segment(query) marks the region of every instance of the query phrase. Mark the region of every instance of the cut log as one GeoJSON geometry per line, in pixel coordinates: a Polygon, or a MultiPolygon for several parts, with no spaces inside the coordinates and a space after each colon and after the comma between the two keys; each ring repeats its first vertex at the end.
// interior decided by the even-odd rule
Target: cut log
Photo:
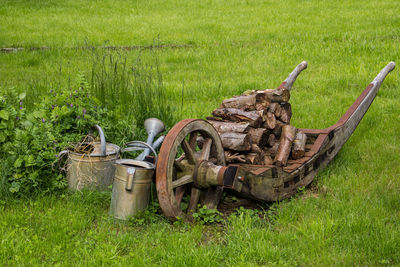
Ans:
{"type": "Polygon", "coordinates": [[[262,110],[268,108],[268,107],[270,103],[271,102],[265,101],[261,103],[257,103],[255,106],[255,109],[258,110],[262,110]]]}
{"type": "Polygon", "coordinates": [[[262,121],[262,117],[256,112],[258,111],[244,111],[239,109],[229,108],[221,108],[213,111],[213,116],[220,117],[227,120],[234,122],[248,122],[250,126],[257,127],[259,127],[262,121]]]}
{"type": "Polygon", "coordinates": [[[268,106],[268,100],[264,93],[253,93],[251,94],[247,94],[239,96],[224,100],[222,104],[222,107],[227,108],[232,108],[248,110],[255,110],[257,105],[264,106],[268,106]]]}
{"type": "Polygon", "coordinates": [[[268,132],[266,129],[262,128],[254,128],[250,127],[248,133],[250,135],[251,139],[251,143],[258,145],[259,147],[263,147],[266,145],[268,138],[268,132]]]}
{"type": "Polygon", "coordinates": [[[279,166],[286,166],[291,150],[291,147],[296,135],[296,128],[290,125],[286,125],[282,127],[281,139],[280,137],[280,139],[278,152],[277,152],[274,160],[276,165],[279,166]]]}
{"type": "Polygon", "coordinates": [[[274,134],[270,134],[267,141],[267,144],[271,147],[275,144],[277,140],[276,139],[274,134]]]}
{"type": "Polygon", "coordinates": [[[299,131],[298,131],[296,135],[296,137],[294,141],[293,140],[292,157],[294,159],[298,159],[303,157],[305,153],[305,148],[307,137],[303,132],[299,131]]]}
{"type": "Polygon", "coordinates": [[[279,118],[281,114],[281,107],[279,103],[271,103],[269,106],[268,111],[272,113],[277,117],[279,118]]]}
{"type": "Polygon", "coordinates": [[[220,136],[222,142],[223,148],[228,149],[236,151],[250,151],[251,147],[251,138],[249,134],[235,133],[221,133],[220,136]]]}
{"type": "Polygon", "coordinates": [[[281,136],[282,127],[285,125],[286,125],[286,124],[279,120],[276,120],[276,125],[272,132],[273,132],[273,133],[277,139],[278,138],[281,136]]]}
{"type": "Polygon", "coordinates": [[[244,107],[251,106],[255,107],[256,101],[256,95],[258,94],[249,94],[251,95],[247,95],[237,96],[232,98],[226,99],[222,102],[222,107],[225,108],[233,108],[240,109],[244,107]]]}
{"type": "Polygon", "coordinates": [[[246,163],[253,164],[260,164],[261,162],[261,158],[259,153],[250,153],[245,155],[246,161],[246,163]]]}
{"type": "Polygon", "coordinates": [[[276,155],[279,148],[279,142],[276,142],[268,151],[271,157],[274,158],[275,158],[276,155]]]}
{"type": "Polygon", "coordinates": [[[237,123],[229,122],[223,122],[210,120],[209,123],[211,123],[214,127],[220,134],[222,133],[229,132],[244,133],[248,132],[249,128],[249,123],[241,122],[237,123]]]}
{"type": "Polygon", "coordinates": [[[273,165],[273,161],[271,157],[268,153],[265,153],[263,156],[262,164],[265,165],[273,165]]]}
{"type": "MultiPolygon", "coordinates": [[[[276,102],[280,103],[284,102],[288,102],[290,98],[290,94],[289,90],[281,88],[282,89],[267,89],[260,92],[264,92],[270,102],[276,102]]],[[[261,91],[256,91],[259,92],[261,91]]]]}
{"type": "Polygon", "coordinates": [[[216,121],[223,122],[224,120],[222,118],[216,117],[207,116],[206,119],[206,120],[211,121],[216,121]]]}
{"type": "Polygon", "coordinates": [[[274,129],[276,126],[276,119],[274,114],[270,112],[267,112],[265,116],[264,117],[264,121],[263,126],[268,129],[274,129]]]}
{"type": "Polygon", "coordinates": [[[238,162],[245,163],[246,161],[245,155],[244,155],[227,150],[224,151],[226,161],[227,163],[231,163],[238,162]]]}
{"type": "Polygon", "coordinates": [[[280,120],[285,123],[290,123],[290,120],[292,115],[292,111],[290,103],[286,103],[281,106],[282,109],[281,112],[280,120]]]}
{"type": "Polygon", "coordinates": [[[252,144],[251,147],[251,152],[258,153],[262,153],[262,151],[260,147],[256,144],[252,144]]]}

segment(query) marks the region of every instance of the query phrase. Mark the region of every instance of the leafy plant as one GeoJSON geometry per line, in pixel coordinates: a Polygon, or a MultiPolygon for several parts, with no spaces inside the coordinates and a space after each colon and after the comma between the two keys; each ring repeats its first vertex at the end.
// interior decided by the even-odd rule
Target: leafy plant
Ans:
{"type": "Polygon", "coordinates": [[[23,95],[18,96],[10,90],[1,96],[0,125],[0,140],[2,164],[2,185],[8,187],[9,192],[20,195],[27,195],[33,193],[45,193],[61,189],[66,186],[66,182],[56,167],[57,155],[60,151],[72,143],[78,141],[87,134],[91,126],[95,124],[103,125],[108,141],[120,143],[127,141],[133,134],[132,127],[127,118],[122,118],[116,113],[99,106],[100,102],[90,94],[84,75],[79,75],[74,89],[66,89],[50,90],[34,108],[28,112],[23,107],[23,95]]]}
{"type": "Polygon", "coordinates": [[[129,224],[137,226],[141,226],[156,223],[160,221],[160,220],[164,220],[164,217],[158,213],[160,208],[158,201],[154,200],[153,200],[145,210],[137,213],[135,216],[133,216],[128,220],[129,224]]]}
{"type": "Polygon", "coordinates": [[[216,209],[209,209],[205,206],[202,207],[199,205],[197,212],[193,213],[193,217],[195,221],[201,224],[208,224],[219,223],[223,222],[223,218],[221,213],[216,209]]]}

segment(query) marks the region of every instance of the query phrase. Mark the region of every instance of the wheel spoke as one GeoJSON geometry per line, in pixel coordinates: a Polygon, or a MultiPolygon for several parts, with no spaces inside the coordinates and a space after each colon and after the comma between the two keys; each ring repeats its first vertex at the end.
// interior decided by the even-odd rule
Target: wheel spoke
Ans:
{"type": "Polygon", "coordinates": [[[188,119],[180,122],[173,127],[169,132],[166,137],[167,142],[164,143],[159,155],[156,172],[156,181],[157,193],[161,209],[167,217],[172,218],[180,217],[188,220],[193,219],[193,214],[197,209],[199,204],[203,205],[203,202],[213,207],[217,205],[219,201],[214,201],[221,196],[209,190],[196,187],[194,183],[196,169],[202,160],[213,162],[217,165],[225,165],[224,151],[220,139],[218,132],[208,122],[201,120],[188,119]]]}
{"type": "Polygon", "coordinates": [[[196,145],[198,134],[197,132],[192,132],[191,134],[190,132],[189,143],[190,147],[194,150],[196,145]]]}
{"type": "Polygon", "coordinates": [[[179,160],[175,159],[174,165],[177,170],[180,171],[184,171],[185,169],[185,167],[179,160]]]}
{"type": "Polygon", "coordinates": [[[176,201],[178,205],[179,207],[182,200],[184,194],[186,190],[186,186],[180,186],[182,187],[177,187],[175,191],[175,195],[176,201]]]}
{"type": "Polygon", "coordinates": [[[191,195],[190,202],[188,208],[188,214],[191,214],[196,211],[197,205],[199,201],[201,192],[201,190],[195,187],[192,187],[191,191],[191,195]]]}
{"type": "Polygon", "coordinates": [[[206,140],[205,138],[203,145],[200,156],[200,160],[208,160],[210,155],[211,150],[212,140],[211,138],[207,138],[206,140]]]}
{"type": "Polygon", "coordinates": [[[182,186],[189,183],[193,182],[193,176],[191,175],[184,175],[183,177],[179,178],[179,179],[172,182],[172,187],[174,188],[182,186]]]}
{"type": "Polygon", "coordinates": [[[185,156],[189,163],[194,164],[196,163],[194,152],[192,148],[190,146],[186,139],[184,139],[181,144],[183,151],[185,152],[185,156]]]}

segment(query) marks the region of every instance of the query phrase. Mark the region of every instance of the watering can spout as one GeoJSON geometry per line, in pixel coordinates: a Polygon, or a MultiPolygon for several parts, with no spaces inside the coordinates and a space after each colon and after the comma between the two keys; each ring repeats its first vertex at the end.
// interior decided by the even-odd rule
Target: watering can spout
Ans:
{"type": "Polygon", "coordinates": [[[152,136],[156,136],[160,133],[165,130],[165,126],[163,122],[160,120],[156,118],[149,118],[145,120],[144,124],[146,131],[149,135],[152,134],[154,135],[152,136]]]}
{"type": "MultiPolygon", "coordinates": [[[[162,143],[163,139],[163,137],[158,138],[155,143],[153,143],[154,139],[157,135],[165,130],[165,126],[163,122],[160,120],[156,118],[149,118],[145,120],[144,124],[146,131],[148,135],[146,143],[154,148],[156,148],[156,144],[158,146],[162,143]]],[[[147,155],[149,155],[150,151],[147,147],[136,159],[139,160],[144,160],[147,155]]]]}

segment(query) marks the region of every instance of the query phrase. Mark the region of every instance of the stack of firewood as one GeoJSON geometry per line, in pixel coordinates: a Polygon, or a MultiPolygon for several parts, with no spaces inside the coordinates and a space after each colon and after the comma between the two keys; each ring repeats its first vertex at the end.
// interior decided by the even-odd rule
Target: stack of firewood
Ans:
{"type": "Polygon", "coordinates": [[[289,102],[290,96],[290,91],[284,88],[278,89],[270,89],[258,91],[247,91],[243,94],[223,101],[222,106],[212,112],[213,117],[207,117],[208,121],[213,125],[220,135],[224,149],[227,163],[244,163],[262,165],[270,165],[275,164],[279,166],[285,166],[289,158],[296,159],[303,157],[305,152],[306,135],[289,124],[292,114],[291,106],[289,102]]]}

